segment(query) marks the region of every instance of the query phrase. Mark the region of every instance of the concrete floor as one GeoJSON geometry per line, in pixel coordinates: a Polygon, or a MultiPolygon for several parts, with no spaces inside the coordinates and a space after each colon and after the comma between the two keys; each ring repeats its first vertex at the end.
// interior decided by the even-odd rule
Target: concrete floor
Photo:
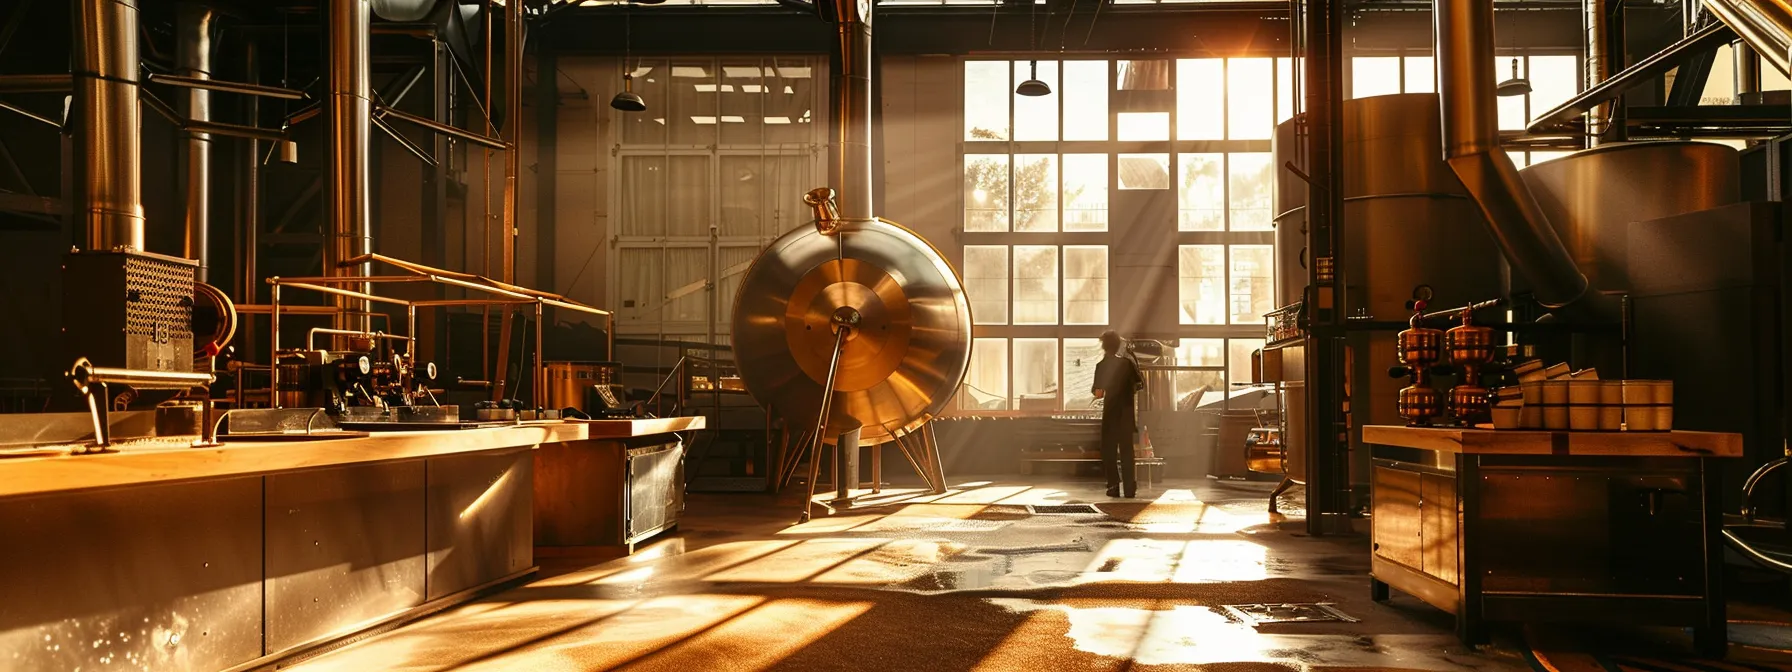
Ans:
{"type": "MultiPolygon", "coordinates": [[[[1059,480],[1030,483],[960,479],[944,496],[893,490],[878,498],[890,504],[795,524],[796,504],[756,495],[693,495],[680,530],[623,559],[542,557],[540,580],[304,662],[295,668],[304,672],[386,670],[969,670],[1346,669],[1418,670],[1677,671],[1792,669],[1792,629],[1780,611],[1744,606],[1738,627],[1757,629],[1725,662],[1694,661],[1680,632],[1662,634],[1501,631],[1495,645],[1468,652],[1455,641],[1450,617],[1401,594],[1385,605],[1368,600],[1366,537],[1309,538],[1300,520],[1267,513],[1268,484],[1194,480],[1165,482],[1128,501],[1106,498],[1098,482],[1059,480]],[[1325,602],[1359,621],[1248,625],[1228,616],[1223,604],[1325,602]],[[1026,506],[1092,502],[1099,514],[1033,514],[1026,506]]],[[[1299,516],[1299,490],[1283,497],[1282,511],[1299,516]]]]}

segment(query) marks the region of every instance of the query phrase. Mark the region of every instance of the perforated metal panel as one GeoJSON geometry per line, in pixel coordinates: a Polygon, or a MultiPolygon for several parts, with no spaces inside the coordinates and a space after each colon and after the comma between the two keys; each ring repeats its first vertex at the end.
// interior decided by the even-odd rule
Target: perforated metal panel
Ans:
{"type": "Polygon", "coordinates": [[[194,360],[192,318],[196,261],[138,252],[81,252],[65,256],[63,286],[63,341],[67,362],[83,356],[98,366],[157,371],[192,371],[194,360]]]}
{"type": "Polygon", "coordinates": [[[182,333],[190,334],[192,330],[192,310],[195,276],[193,268],[162,259],[132,255],[125,257],[126,334],[152,337],[182,333]]]}

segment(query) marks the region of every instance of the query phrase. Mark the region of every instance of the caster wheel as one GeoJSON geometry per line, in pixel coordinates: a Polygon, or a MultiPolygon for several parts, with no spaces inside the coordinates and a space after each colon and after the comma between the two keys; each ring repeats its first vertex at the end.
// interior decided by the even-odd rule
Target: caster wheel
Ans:
{"type": "Polygon", "coordinates": [[[799,516],[798,524],[803,524],[809,522],[811,519],[811,515],[806,512],[799,516]]]}

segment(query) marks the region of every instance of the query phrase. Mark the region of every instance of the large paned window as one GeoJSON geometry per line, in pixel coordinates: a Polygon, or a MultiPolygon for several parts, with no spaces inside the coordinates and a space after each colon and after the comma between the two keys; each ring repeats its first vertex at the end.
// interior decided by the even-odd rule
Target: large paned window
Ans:
{"type": "Polygon", "coordinates": [[[801,195],[812,186],[825,158],[816,148],[825,142],[825,59],[812,56],[756,57],[646,59],[630,63],[637,91],[652,102],[649,111],[638,113],[611,112],[618,129],[618,168],[612,181],[615,245],[610,304],[616,308],[619,334],[654,334],[701,342],[713,330],[725,344],[735,291],[752,258],[771,240],[810,219],[801,195]]]}
{"type": "Polygon", "coordinates": [[[1110,199],[1131,192],[1164,192],[1161,219],[1145,225],[1162,227],[1178,241],[1164,282],[1176,291],[1181,314],[1164,338],[1177,354],[1164,361],[1178,368],[1160,375],[1183,408],[1220,400],[1231,383],[1248,381],[1251,350],[1261,347],[1262,314],[1274,309],[1272,185],[1275,177],[1270,145],[1275,125],[1293,115],[1293,67],[1288,58],[1241,58],[1039,61],[1036,76],[1051,86],[1051,96],[1023,97],[1012,89],[1034,72],[1027,61],[966,60],[963,67],[962,270],[975,319],[971,370],[956,406],[965,410],[1032,413],[1091,411],[1093,369],[1103,356],[1097,337],[1114,326],[1112,263],[1126,245],[1110,217],[1110,199]]]}
{"type": "MultiPolygon", "coordinates": [[[[1580,91],[1580,57],[1570,54],[1531,54],[1522,56],[1506,55],[1496,57],[1494,67],[1496,80],[1501,81],[1517,76],[1528,77],[1533,87],[1532,93],[1521,96],[1505,96],[1496,98],[1500,130],[1523,130],[1533,118],[1564,103],[1580,91]]],[[[1353,98],[1406,93],[1430,93],[1436,91],[1434,58],[1428,55],[1356,56],[1350,59],[1349,90],[1353,98]]],[[[1569,152],[1545,151],[1509,151],[1510,156],[1519,167],[1561,156],[1569,152]]]]}

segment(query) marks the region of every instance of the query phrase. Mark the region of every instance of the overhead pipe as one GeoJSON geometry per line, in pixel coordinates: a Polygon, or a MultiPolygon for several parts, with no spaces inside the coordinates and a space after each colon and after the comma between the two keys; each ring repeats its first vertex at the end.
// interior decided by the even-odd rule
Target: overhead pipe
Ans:
{"type": "Polygon", "coordinates": [[[141,193],[140,117],[139,98],[138,11],[133,0],[72,0],[73,43],[76,47],[73,80],[75,126],[74,141],[78,160],[74,162],[76,206],[89,250],[144,249],[144,216],[141,193]]]}
{"type": "Polygon", "coordinates": [[[377,117],[383,118],[390,117],[425,128],[440,134],[460,139],[496,150],[506,150],[509,145],[503,141],[463,129],[382,105],[375,107],[377,117]]]}
{"type": "Polygon", "coordinates": [[[0,76],[0,93],[14,94],[19,93],[69,93],[73,86],[73,77],[68,74],[16,74],[0,76]]]}
{"type": "Polygon", "coordinates": [[[308,98],[306,93],[299,90],[282,87],[209,79],[209,77],[195,77],[152,73],[147,77],[151,82],[184,88],[239,94],[288,100],[303,100],[308,98]]]}
{"type": "Polygon", "coordinates": [[[1607,100],[1679,66],[1693,54],[1711,49],[1734,39],[1735,33],[1724,24],[1713,24],[1699,29],[1689,36],[1659,52],[1634,64],[1555,108],[1539,116],[1528,125],[1529,134],[1545,134],[1565,131],[1575,118],[1593,109],[1600,102],[1607,100]]]}
{"type": "Polygon", "coordinates": [[[871,48],[870,3],[831,2],[837,31],[839,66],[834,74],[830,95],[833,114],[829,183],[837,189],[837,206],[840,217],[847,220],[867,220],[874,217],[874,203],[871,142],[872,133],[871,48]]]}
{"type": "MultiPolygon", "coordinates": [[[[371,253],[369,181],[370,177],[369,157],[371,136],[370,29],[371,13],[370,0],[328,0],[328,91],[326,129],[330,145],[330,173],[325,181],[328,205],[328,240],[324,250],[324,274],[330,276],[367,276],[370,269],[367,264],[347,261],[371,253]]],[[[367,331],[370,324],[370,304],[364,299],[343,295],[335,297],[339,311],[335,328],[367,331]]],[[[370,293],[372,287],[363,282],[349,288],[362,294],[370,293]]]]}
{"type": "Polygon", "coordinates": [[[1433,13],[1442,131],[1446,161],[1482,209],[1492,235],[1514,271],[1528,281],[1537,300],[1553,312],[1575,305],[1589,294],[1587,282],[1499,142],[1494,73],[1493,4],[1484,0],[1436,0],[1433,13]]]}
{"type": "MultiPolygon", "coordinates": [[[[185,142],[184,211],[184,239],[183,256],[199,261],[195,279],[205,283],[209,266],[209,209],[211,135],[206,127],[211,121],[210,90],[199,87],[189,87],[182,90],[181,111],[187,122],[182,127],[185,142]]],[[[209,80],[211,75],[213,9],[197,2],[181,2],[176,11],[176,61],[178,76],[186,80],[199,81],[209,80]]]]}
{"type": "Polygon", "coordinates": [[[1783,74],[1792,74],[1792,11],[1792,7],[1778,0],[1703,0],[1703,5],[1738,34],[1742,41],[1759,54],[1763,61],[1770,64],[1783,74]]]}

